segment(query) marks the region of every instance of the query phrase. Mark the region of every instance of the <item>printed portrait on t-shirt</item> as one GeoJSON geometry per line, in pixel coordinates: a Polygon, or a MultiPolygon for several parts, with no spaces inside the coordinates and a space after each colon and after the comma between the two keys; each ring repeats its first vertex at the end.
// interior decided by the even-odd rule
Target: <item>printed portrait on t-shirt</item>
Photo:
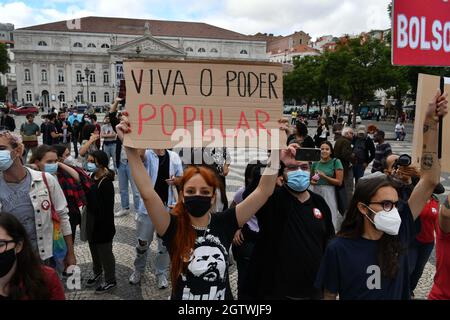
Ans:
{"type": "Polygon", "coordinates": [[[186,300],[221,300],[225,299],[225,294],[227,279],[226,271],[227,265],[227,251],[218,238],[212,235],[208,235],[205,237],[199,237],[196,241],[195,247],[189,261],[186,272],[182,277],[185,286],[183,290],[183,295],[186,300]]]}

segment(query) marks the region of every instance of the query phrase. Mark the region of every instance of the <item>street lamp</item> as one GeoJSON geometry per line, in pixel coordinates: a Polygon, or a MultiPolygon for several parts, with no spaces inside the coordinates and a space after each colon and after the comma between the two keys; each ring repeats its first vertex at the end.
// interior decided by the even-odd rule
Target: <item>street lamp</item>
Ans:
{"type": "Polygon", "coordinates": [[[91,103],[90,102],[89,91],[89,76],[91,72],[87,67],[84,70],[85,74],[85,78],[87,83],[87,104],[91,103]]]}

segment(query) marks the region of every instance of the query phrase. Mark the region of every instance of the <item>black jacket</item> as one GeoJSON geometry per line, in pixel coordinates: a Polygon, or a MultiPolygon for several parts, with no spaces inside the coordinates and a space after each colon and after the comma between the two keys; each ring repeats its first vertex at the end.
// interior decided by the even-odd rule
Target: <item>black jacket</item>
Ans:
{"type": "MultiPolygon", "coordinates": [[[[115,198],[114,200],[115,193],[113,184],[114,178],[114,174],[111,170],[102,180],[96,180],[89,193],[89,197],[87,207],[87,236],[90,243],[98,244],[112,242],[116,231],[114,221],[114,206],[115,198]]],[[[94,174],[91,175],[92,179],[94,179],[94,174]]]]}
{"type": "Polygon", "coordinates": [[[0,117],[0,129],[4,129],[8,130],[12,132],[16,129],[15,121],[12,117],[8,115],[4,115],[3,117],[0,117]]]}

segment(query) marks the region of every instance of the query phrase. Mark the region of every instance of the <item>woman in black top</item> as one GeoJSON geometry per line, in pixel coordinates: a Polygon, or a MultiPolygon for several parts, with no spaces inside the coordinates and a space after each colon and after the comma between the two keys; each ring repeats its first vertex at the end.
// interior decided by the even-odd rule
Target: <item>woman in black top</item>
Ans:
{"type": "MultiPolygon", "coordinates": [[[[236,230],[244,225],[264,204],[273,192],[279,168],[267,167],[256,190],[234,208],[218,213],[211,214],[212,208],[216,199],[215,191],[219,183],[217,177],[212,170],[203,166],[198,167],[192,166],[186,169],[179,183],[180,190],[179,199],[171,215],[167,212],[160,198],[153,188],[149,177],[143,165],[137,149],[127,147],[126,151],[133,178],[141,194],[145,206],[159,236],[161,236],[170,254],[171,264],[172,299],[193,300],[217,300],[232,299],[228,276],[228,252],[236,230]]],[[[119,137],[123,139],[124,134],[130,132],[129,122],[125,112],[122,121],[116,128],[119,137]]],[[[291,147],[281,152],[282,160],[286,163],[295,162],[295,149],[291,147]]],[[[270,159],[274,159],[278,154],[273,152],[270,159]]],[[[286,129],[286,121],[281,128],[286,129]]]]}
{"type": "Polygon", "coordinates": [[[292,143],[296,143],[300,145],[300,147],[305,148],[314,148],[316,147],[314,141],[308,134],[308,130],[307,126],[303,123],[301,122],[297,122],[296,127],[296,131],[295,133],[290,135],[287,140],[288,144],[292,143]]]}
{"type": "Polygon", "coordinates": [[[327,141],[328,136],[330,135],[329,128],[327,122],[325,118],[320,118],[319,121],[316,135],[315,136],[315,143],[318,148],[319,148],[323,141],[327,141]]]}
{"type": "Polygon", "coordinates": [[[114,188],[113,184],[114,178],[114,172],[108,168],[109,158],[103,151],[95,151],[88,155],[87,166],[88,171],[92,172],[91,177],[94,181],[88,200],[87,211],[86,233],[93,262],[93,277],[87,281],[87,287],[95,286],[100,280],[104,270],[105,275],[105,283],[96,288],[96,293],[104,293],[116,287],[115,266],[115,260],[112,248],[113,238],[115,234],[114,215],[114,188]]]}

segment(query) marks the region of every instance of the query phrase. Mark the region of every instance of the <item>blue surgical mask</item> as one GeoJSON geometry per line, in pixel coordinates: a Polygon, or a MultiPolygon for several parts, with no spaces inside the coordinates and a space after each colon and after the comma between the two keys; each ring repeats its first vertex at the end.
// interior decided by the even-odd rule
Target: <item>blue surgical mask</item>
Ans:
{"type": "Polygon", "coordinates": [[[294,171],[288,172],[287,186],[291,189],[297,192],[303,192],[309,187],[310,183],[310,173],[306,171],[301,170],[298,170],[294,171]]]}
{"type": "Polygon", "coordinates": [[[11,157],[11,152],[8,150],[0,150],[0,171],[5,171],[9,169],[13,163],[14,162],[11,157]]]}
{"type": "Polygon", "coordinates": [[[45,164],[44,167],[44,171],[51,174],[55,174],[56,173],[58,168],[58,164],[56,163],[52,163],[54,164],[45,164]]]}
{"type": "Polygon", "coordinates": [[[86,167],[87,171],[92,172],[96,172],[98,169],[95,163],[90,163],[90,162],[86,164],[86,167]]]}

